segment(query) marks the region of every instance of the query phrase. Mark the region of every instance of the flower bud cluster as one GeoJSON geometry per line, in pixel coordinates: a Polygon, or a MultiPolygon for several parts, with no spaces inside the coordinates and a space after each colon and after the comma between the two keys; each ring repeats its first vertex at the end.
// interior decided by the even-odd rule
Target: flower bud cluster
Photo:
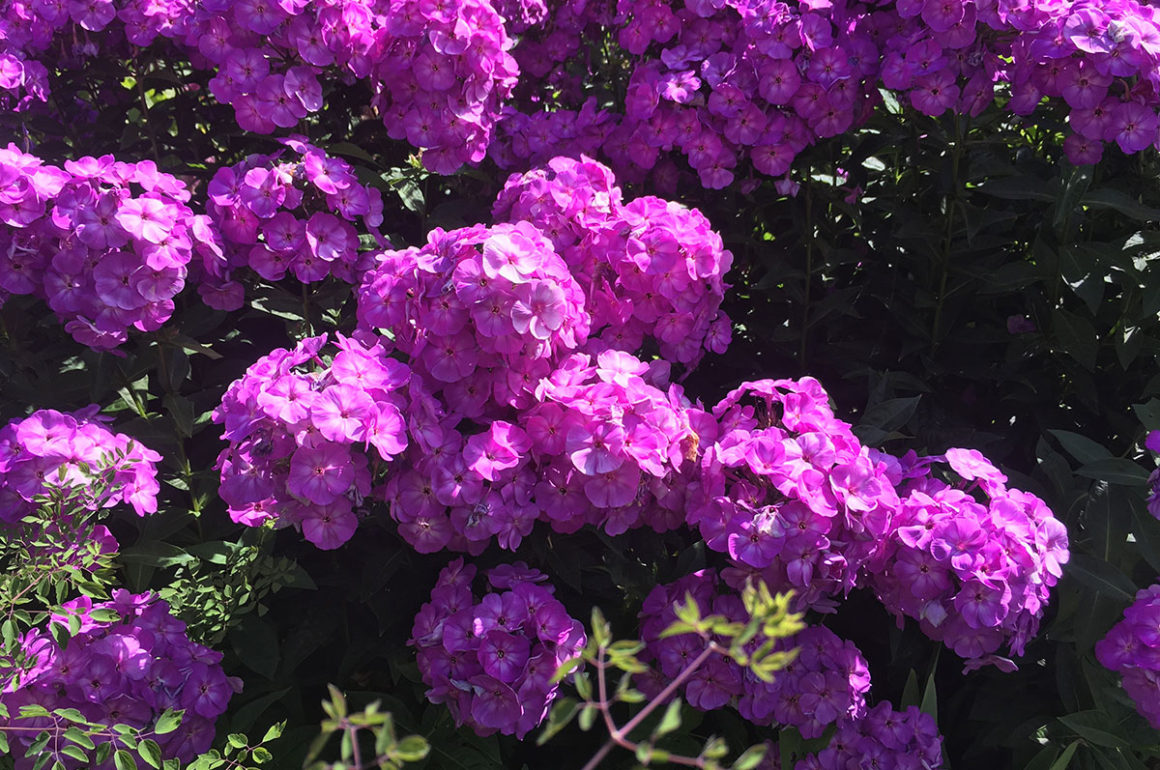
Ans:
{"type": "Polygon", "coordinates": [[[91,510],[127,502],[140,517],[157,511],[159,487],[156,464],[162,457],[125,435],[111,432],[97,419],[97,406],[71,414],[42,409],[23,419],[11,421],[0,430],[0,521],[16,523],[36,509],[36,499],[56,489],[81,495],[78,502],[91,510]]]}
{"type": "Polygon", "coordinates": [[[152,160],[133,163],[116,162],[111,155],[65,162],[63,169],[49,165],[11,145],[0,151],[0,224],[0,294],[35,295],[45,300],[77,341],[97,349],[112,349],[126,341],[129,327],[148,332],[159,328],[174,312],[173,298],[184,288],[188,264],[196,253],[208,253],[217,247],[207,218],[185,205],[191,195],[182,182],[158,170],[152,160]]]}
{"type": "Polygon", "coordinates": [[[794,590],[799,607],[831,608],[832,597],[852,590],[863,572],[879,565],[898,508],[898,496],[887,474],[887,466],[856,439],[848,424],[834,417],[825,391],[817,381],[809,377],[798,380],[765,380],[746,383],[726,396],[712,411],[718,425],[714,441],[704,447],[699,485],[690,492],[689,523],[698,527],[709,548],[728,554],[744,568],[759,574],[772,590],[794,590]]]}
{"type": "Polygon", "coordinates": [[[442,570],[429,602],[424,604],[415,619],[410,644],[416,648],[419,668],[431,703],[446,703],[458,725],[469,724],[481,737],[495,733],[514,734],[521,739],[544,720],[560,686],[550,680],[561,664],[579,656],[587,641],[582,624],[571,618],[542,573],[519,562],[494,568],[485,574],[491,591],[479,598],[471,591],[477,568],[458,559],[442,570]]]}
{"type": "MultiPolygon", "coordinates": [[[[871,685],[866,661],[854,645],[821,626],[810,626],[794,636],[777,641],[777,650],[799,650],[796,658],[785,668],[777,672],[772,682],[765,682],[748,669],[723,656],[711,655],[688,679],[683,690],[685,699],[698,710],[713,710],[732,703],[744,719],[759,725],[794,726],[807,738],[820,737],[830,724],[842,725],[865,715],[865,696],[871,685]]],[[[715,614],[743,624],[748,618],[737,592],[718,590],[718,573],[705,569],[667,585],[657,585],[646,598],[641,611],[641,639],[647,646],[642,658],[655,661],[664,680],[671,681],[707,649],[708,641],[691,632],[662,638],[661,633],[678,620],[674,607],[685,603],[688,594],[696,601],[702,617],[715,614]]],[[[754,640],[749,646],[754,649],[761,641],[754,640]]]]}
{"type": "Polygon", "coordinates": [[[805,758],[795,765],[795,770],[847,770],[852,767],[895,768],[899,770],[937,770],[942,767],[942,739],[934,719],[914,705],[901,712],[897,711],[885,700],[873,707],[864,717],[840,724],[828,746],[816,755],[805,758]]]}
{"type": "Polygon", "coordinates": [[[723,353],[731,338],[730,321],[719,309],[727,286],[723,280],[732,263],[732,254],[724,248],[721,239],[701,212],[647,195],[625,204],[610,169],[584,156],[577,160],[559,156],[541,168],[510,177],[492,209],[497,219],[532,222],[549,237],[586,293],[592,331],[613,348],[636,351],[648,337],[655,340],[664,359],[691,366],[708,350],[723,353]]]}
{"type": "Polygon", "coordinates": [[[968,661],[968,668],[991,662],[1010,669],[1014,664],[992,655],[1005,643],[1013,655],[1021,655],[1026,642],[1036,633],[1051,587],[1056,584],[1069,557],[1066,529],[1037,496],[1006,487],[1007,478],[976,450],[950,449],[942,456],[911,459],[898,464],[901,498],[882,568],[871,574],[870,585],[891,613],[918,619],[925,634],[944,643],[968,661]],[[950,483],[934,478],[930,472],[932,462],[947,463],[957,480],[950,483]]]}
{"type": "Polygon", "coordinates": [[[285,150],[271,155],[253,155],[235,166],[219,168],[208,186],[207,214],[222,234],[223,252],[204,264],[204,275],[197,287],[209,305],[229,310],[242,306],[241,285],[232,280],[232,272],[248,266],[268,281],[279,281],[289,272],[305,284],[333,275],[352,285],[374,262],[359,250],[359,232],[352,224],[361,219],[364,229],[375,234],[382,223],[383,204],[379,190],[359,184],[351,165],[300,139],[283,139],[295,158],[285,158],[285,150]]]}
{"type": "MultiPolygon", "coordinates": [[[[210,748],[215,733],[214,724],[241,682],[226,677],[220,665],[222,654],[189,640],[183,622],[171,616],[168,604],[149,593],[136,595],[117,589],[110,601],[94,603],[87,596],[65,603],[51,622],[67,629],[72,625],[72,637],[64,648],[49,634],[35,627],[22,638],[21,647],[32,666],[0,694],[0,700],[10,715],[0,725],[24,728],[9,733],[9,740],[22,747],[13,754],[22,757],[41,729],[52,725],[47,717],[19,718],[20,707],[36,705],[47,709],[74,708],[92,722],[110,725],[122,724],[141,729],[160,745],[163,756],[187,762],[210,748]],[[163,735],[149,732],[152,725],[165,710],[185,710],[179,728],[163,735]]],[[[17,768],[31,768],[37,756],[17,760],[17,768]]],[[[63,753],[59,758],[69,768],[83,767],[63,753]]]]}
{"type": "Polygon", "coordinates": [[[234,521],[254,526],[273,519],[278,526],[298,525],[308,541],[323,549],[337,548],[351,538],[357,526],[355,509],[371,491],[372,464],[383,464],[402,452],[408,443],[401,412],[408,407],[399,391],[411,375],[407,367],[386,356],[381,348],[336,335],[335,344],[339,351],[326,361],[319,355],[328,338],[324,335],[304,340],[293,350],[276,350],[251,366],[242,378],[232,383],[211,418],[225,426],[223,436],[231,445],[219,455],[216,467],[222,471],[220,493],[234,521]]]}
{"type": "Polygon", "coordinates": [[[1124,618],[1111,629],[1106,636],[1095,645],[1095,655],[1103,666],[1122,675],[1123,688],[1133,700],[1139,713],[1144,716],[1153,728],[1160,729],[1160,582],[1138,592],[1133,603],[1124,611],[1124,618]]]}

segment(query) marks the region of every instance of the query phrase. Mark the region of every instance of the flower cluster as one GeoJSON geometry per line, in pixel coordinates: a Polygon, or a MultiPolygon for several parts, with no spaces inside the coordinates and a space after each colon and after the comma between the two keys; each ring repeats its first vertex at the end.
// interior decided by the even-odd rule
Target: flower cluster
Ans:
{"type": "Polygon", "coordinates": [[[223,437],[231,444],[217,458],[222,480],[219,492],[234,520],[254,527],[272,519],[279,526],[298,525],[307,539],[322,549],[334,549],[350,539],[358,525],[355,509],[371,491],[372,464],[382,464],[402,452],[408,443],[401,412],[407,407],[398,391],[411,376],[407,367],[387,357],[379,346],[365,346],[340,334],[335,337],[338,351],[327,364],[320,356],[327,335],[305,339],[292,350],[278,349],[252,365],[242,378],[232,383],[212,417],[225,426],[223,437]]]}
{"type": "Polygon", "coordinates": [[[414,377],[408,388],[413,408],[406,418],[415,442],[381,489],[404,538],[421,553],[449,548],[477,553],[494,537],[503,548],[515,549],[539,519],[561,532],[570,533],[589,523],[614,534],[645,524],[662,531],[680,525],[684,514],[684,485],[680,473],[691,468],[685,457],[698,441],[693,425],[703,413],[692,407],[674,385],[662,391],[663,375],[622,351],[606,350],[593,361],[587,354],[573,354],[538,382],[531,403],[516,413],[514,422],[494,418],[480,432],[430,394],[423,394],[420,377],[414,377]]]}
{"type": "Polygon", "coordinates": [[[731,338],[730,320],[719,310],[727,286],[723,280],[732,263],[732,254],[724,248],[721,238],[699,211],[647,195],[625,204],[610,169],[584,156],[576,160],[559,156],[541,168],[510,177],[492,209],[497,219],[532,222],[549,237],[586,294],[592,330],[611,347],[634,352],[649,337],[654,338],[664,359],[693,366],[707,350],[723,354],[731,338]]]}
{"type": "Polygon", "coordinates": [[[1138,592],[1133,603],[1124,612],[1124,619],[1115,625],[1095,646],[1096,657],[1103,666],[1122,675],[1123,687],[1135,704],[1137,709],[1153,728],[1160,729],[1160,582],[1138,592]]]}
{"type": "Polygon", "coordinates": [[[51,166],[11,145],[0,151],[0,224],[0,296],[32,294],[45,300],[77,341],[97,349],[113,349],[126,340],[129,327],[148,332],[159,328],[174,312],[173,298],[184,288],[188,264],[194,255],[216,250],[216,239],[204,215],[196,215],[186,204],[191,195],[182,182],[158,170],[153,162],[124,163],[107,156],[65,162],[63,169],[51,166]]]}
{"type": "Polygon", "coordinates": [[[342,159],[328,156],[324,151],[299,138],[281,140],[296,157],[284,158],[284,151],[271,155],[253,155],[235,166],[219,168],[208,186],[208,216],[221,233],[224,250],[203,263],[204,273],[197,288],[209,305],[232,310],[242,306],[241,285],[232,280],[232,272],[248,266],[268,281],[280,281],[289,271],[302,283],[316,282],[331,274],[353,285],[374,263],[366,253],[360,254],[358,232],[352,223],[361,219],[364,229],[376,234],[383,221],[383,204],[379,190],[359,184],[352,167],[342,159]]]}
{"type": "Polygon", "coordinates": [[[698,487],[690,491],[689,523],[698,527],[709,548],[729,555],[747,570],[757,572],[772,590],[794,590],[800,607],[832,608],[832,597],[855,587],[863,571],[875,569],[882,561],[886,538],[892,529],[899,498],[887,473],[888,463],[871,453],[831,411],[826,392],[814,378],[795,380],[765,380],[743,384],[714,407],[717,429],[714,442],[705,444],[698,487]]]}
{"type": "Polygon", "coordinates": [[[668,157],[682,155],[707,189],[728,186],[739,172],[782,176],[803,148],[821,138],[836,136],[862,123],[879,101],[878,89],[888,89],[919,112],[936,117],[948,110],[976,116],[1003,91],[1013,112],[1028,115],[1045,99],[1066,111],[1073,132],[1064,148],[1074,163],[1098,161],[1104,144],[1113,142],[1130,154],[1156,142],[1160,86],[1156,73],[1160,20],[1151,7],[1133,0],[1118,3],[1114,11],[1070,3],[976,2],[972,0],[941,2],[808,4],[684,1],[680,2],[618,0],[613,12],[606,3],[560,3],[539,30],[531,30],[515,51],[523,69],[537,76],[543,88],[521,87],[520,107],[508,109],[492,153],[503,167],[541,162],[553,153],[603,152],[623,178],[636,182],[652,171],[658,184],[675,170],[668,157]],[[621,77],[626,93],[624,106],[599,112],[592,103],[579,104],[587,91],[575,75],[581,40],[600,38],[620,47],[633,69],[609,75],[608,69],[586,68],[591,78],[621,77]]]}
{"type": "Polygon", "coordinates": [[[1056,584],[1069,557],[1066,529],[1037,496],[1006,487],[1007,478],[976,450],[950,449],[943,455],[900,462],[895,469],[903,495],[890,536],[883,566],[872,575],[869,584],[890,611],[917,619],[926,635],[943,642],[968,661],[968,668],[991,662],[1010,669],[1014,664],[993,655],[1005,642],[1013,655],[1021,655],[1026,642],[1035,635],[1051,588],[1056,584]],[[945,462],[958,480],[948,483],[931,476],[931,465],[945,462]]]}
{"type": "MultiPolygon", "coordinates": [[[[321,2],[224,1],[154,3],[149,0],[95,0],[83,3],[53,3],[6,0],[0,3],[0,91],[15,108],[47,97],[48,71],[37,57],[48,59],[54,45],[69,49],[80,62],[124,41],[128,46],[127,57],[160,37],[171,40],[195,68],[215,71],[208,88],[216,100],[233,106],[239,127],[259,134],[295,127],[303,118],[323,108],[325,89],[366,80],[390,134],[424,150],[424,163],[436,173],[450,173],[463,164],[484,158],[495,123],[518,78],[518,66],[508,50],[513,46],[498,12],[485,0],[459,0],[434,4],[413,0],[328,0],[321,2]]],[[[531,3],[525,15],[529,23],[543,16],[531,3]]],[[[66,65],[56,56],[51,61],[53,68],[66,65]]]]}
{"type": "Polygon", "coordinates": [[[852,767],[895,768],[899,770],[936,770],[942,767],[942,739],[934,719],[915,706],[908,707],[905,712],[896,711],[887,701],[875,705],[863,718],[839,724],[838,729],[827,747],[814,756],[807,757],[796,764],[795,770],[847,770],[852,767]]]}
{"type": "Polygon", "coordinates": [[[162,457],[123,434],[114,434],[97,420],[97,407],[71,414],[48,410],[40,410],[21,420],[15,420],[0,428],[0,521],[16,523],[36,509],[36,499],[56,489],[82,495],[80,502],[91,510],[123,502],[129,504],[141,516],[157,511],[157,496],[159,489],[156,464],[162,457]]]}
{"type": "Polygon", "coordinates": [[[530,406],[535,385],[559,357],[575,349],[588,337],[589,321],[584,309],[584,294],[549,240],[529,222],[431,232],[426,246],[381,254],[378,266],[366,274],[358,291],[358,318],[363,331],[390,330],[394,348],[407,356],[414,371],[446,393],[460,415],[481,418],[486,405],[530,406]]]}
{"type": "MultiPolygon", "coordinates": [[[[70,622],[76,630],[64,648],[42,629],[32,629],[21,640],[21,646],[32,667],[0,694],[0,701],[11,716],[0,720],[0,724],[24,728],[10,733],[9,739],[25,749],[50,722],[47,717],[21,718],[17,715],[21,706],[37,705],[47,709],[74,708],[93,723],[122,724],[141,729],[161,746],[163,756],[188,761],[211,747],[215,721],[241,683],[226,677],[220,665],[221,654],[189,640],[184,623],[171,615],[167,603],[148,593],[136,595],[118,589],[110,601],[95,603],[86,596],[66,603],[51,622],[69,629],[70,622]],[[169,709],[186,711],[177,730],[164,734],[153,734],[148,731],[160,714],[169,709]]],[[[64,753],[57,758],[68,768],[82,767],[64,753]]],[[[37,756],[16,760],[18,768],[31,768],[37,756]]],[[[23,758],[23,748],[13,754],[23,758]]]]}
{"type": "MultiPolygon", "coordinates": [[[[845,724],[865,714],[865,695],[871,686],[867,663],[855,646],[822,626],[810,626],[794,636],[777,641],[778,650],[799,650],[796,658],[777,674],[772,682],[764,682],[749,670],[722,656],[712,656],[689,677],[683,691],[685,699],[696,708],[709,711],[733,702],[742,717],[757,725],[794,726],[807,738],[820,737],[830,724],[845,724]]],[[[718,592],[718,575],[710,569],[687,576],[671,584],[656,586],[645,600],[641,613],[641,640],[647,645],[644,657],[655,661],[664,680],[671,681],[706,649],[708,642],[695,634],[689,633],[660,638],[662,632],[678,620],[674,608],[691,595],[704,618],[712,613],[743,624],[748,617],[737,592],[718,592]]],[[[749,644],[755,648],[760,642],[759,638],[749,644]]]]}
{"type": "Polygon", "coordinates": [[[521,562],[497,567],[486,573],[491,591],[477,600],[471,586],[477,570],[458,559],[443,569],[428,601],[416,616],[410,644],[416,647],[419,668],[431,702],[447,704],[458,725],[469,724],[481,737],[495,733],[514,734],[520,739],[543,721],[557,693],[558,684],[550,681],[560,664],[579,656],[587,641],[581,624],[569,616],[543,574],[521,562]]]}
{"type": "MultiPolygon", "coordinates": [[[[293,524],[315,515],[301,504],[341,505],[336,536],[309,537],[332,548],[348,540],[356,523],[349,504],[360,504],[374,468],[385,468],[372,495],[386,500],[405,540],[422,553],[448,549],[478,553],[495,537],[502,547],[514,550],[539,519],[566,533],[591,522],[614,534],[644,524],[663,531],[683,523],[686,484],[677,477],[693,472],[700,432],[711,429],[712,420],[671,383],[667,362],[645,363],[628,353],[642,344],[619,337],[589,338],[594,313],[609,323],[611,302],[628,312],[648,301],[629,275],[613,294],[609,269],[588,256],[579,268],[569,264],[538,226],[515,212],[521,221],[430,233],[425,247],[381,252],[357,291],[359,325],[353,340],[342,340],[345,355],[374,350],[375,368],[391,365],[389,415],[363,422],[366,436],[352,428],[341,436],[314,416],[313,393],[325,391],[332,407],[331,370],[315,368],[310,375],[289,369],[312,360],[321,342],[295,353],[280,351],[257,364],[230,389],[215,415],[232,446],[221,456],[222,494],[236,520],[255,525],[272,518],[293,524]],[[287,457],[321,453],[324,444],[343,443],[323,465],[310,465],[327,494],[308,492],[287,457]],[[590,286],[602,281],[607,299],[591,304],[574,276],[579,269],[590,286]],[[372,457],[366,445],[390,440],[372,457]]],[[[646,207],[623,206],[613,179],[606,178],[607,201],[590,200],[592,209],[617,210],[615,229],[606,215],[587,221],[578,210],[562,209],[569,221],[543,215],[543,223],[563,245],[565,227],[578,238],[568,253],[581,265],[579,239],[594,244],[603,232],[625,249],[671,251],[700,274],[698,283],[718,286],[698,299],[697,315],[717,310],[729,257],[698,213],[672,207],[649,220],[646,207]]],[[[700,330],[675,346],[683,362],[690,365],[702,352],[700,330]]],[[[375,388],[388,379],[377,374],[343,388],[375,388]]],[[[341,407],[365,417],[362,400],[344,396],[341,407]]],[[[570,195],[560,182],[553,195],[562,202],[570,195]]],[[[670,317],[687,321],[689,314],[670,309],[670,317]]],[[[524,195],[513,206],[531,206],[524,195]]],[[[591,173],[609,173],[593,163],[591,173]]]]}

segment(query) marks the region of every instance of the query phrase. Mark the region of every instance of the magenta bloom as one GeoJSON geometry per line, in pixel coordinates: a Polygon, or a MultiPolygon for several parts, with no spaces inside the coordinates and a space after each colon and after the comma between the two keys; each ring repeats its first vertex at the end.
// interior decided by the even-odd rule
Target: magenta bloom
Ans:
{"type": "Polygon", "coordinates": [[[353,386],[340,384],[331,386],[322,391],[311,405],[311,421],[321,434],[329,440],[339,443],[348,443],[361,442],[367,439],[369,429],[378,413],[375,403],[366,392],[353,386]]]}
{"type": "Polygon", "coordinates": [[[537,339],[545,340],[564,323],[565,294],[560,287],[545,281],[536,281],[530,284],[524,284],[519,287],[511,311],[512,324],[517,332],[530,334],[537,339]]]}
{"type": "Polygon", "coordinates": [[[159,245],[165,241],[176,222],[176,213],[161,200],[149,198],[136,198],[122,202],[117,212],[116,219],[123,229],[132,236],[159,245]]]}
{"type": "Polygon", "coordinates": [[[350,540],[357,527],[357,519],[351,509],[350,501],[344,498],[339,498],[329,504],[322,506],[311,506],[306,509],[307,513],[301,524],[303,535],[318,548],[325,550],[335,549],[350,540]]]}
{"type": "Polygon", "coordinates": [[[292,494],[319,505],[328,505],[349,489],[355,477],[349,449],[327,441],[316,447],[301,447],[295,451],[291,459],[287,488],[292,494]]]}

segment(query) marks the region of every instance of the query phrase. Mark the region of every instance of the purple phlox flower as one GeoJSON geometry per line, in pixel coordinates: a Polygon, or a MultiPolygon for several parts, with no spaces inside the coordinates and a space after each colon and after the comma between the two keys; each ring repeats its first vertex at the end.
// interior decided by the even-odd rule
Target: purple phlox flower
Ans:
{"type": "Polygon", "coordinates": [[[945,456],[947,462],[957,474],[968,481],[977,479],[981,481],[984,488],[990,495],[999,494],[1002,490],[1007,478],[977,450],[969,449],[951,448],[946,451],[945,456]]]}
{"type": "Polygon", "coordinates": [[[351,539],[357,527],[357,518],[353,512],[350,500],[344,497],[339,497],[329,504],[323,505],[307,506],[305,516],[301,522],[302,531],[306,539],[322,550],[331,550],[337,548],[351,539]]]}
{"type": "Polygon", "coordinates": [[[364,391],[352,385],[338,384],[327,387],[313,401],[310,408],[311,422],[326,439],[338,443],[359,443],[367,440],[369,428],[379,414],[379,409],[369,395],[364,391]]]}
{"type": "Polygon", "coordinates": [[[520,464],[531,447],[531,441],[522,429],[510,423],[502,421],[494,421],[485,433],[477,434],[469,438],[464,448],[464,457],[470,469],[486,480],[493,481],[504,471],[516,467],[520,464]]]}
{"type": "Polygon", "coordinates": [[[943,521],[935,526],[929,547],[929,551],[939,562],[948,563],[958,572],[968,572],[978,566],[983,559],[977,550],[987,541],[987,533],[973,521],[962,517],[943,521]]]}
{"type": "Polygon", "coordinates": [[[350,452],[347,447],[329,442],[324,442],[314,447],[302,447],[295,451],[291,459],[287,488],[292,494],[319,505],[327,505],[348,490],[355,479],[355,472],[350,452]]]}
{"type": "Polygon", "coordinates": [[[575,426],[568,431],[566,445],[569,456],[575,468],[586,475],[592,476],[617,470],[624,463],[623,458],[619,454],[626,433],[621,426],[604,422],[585,427],[575,426]]]}

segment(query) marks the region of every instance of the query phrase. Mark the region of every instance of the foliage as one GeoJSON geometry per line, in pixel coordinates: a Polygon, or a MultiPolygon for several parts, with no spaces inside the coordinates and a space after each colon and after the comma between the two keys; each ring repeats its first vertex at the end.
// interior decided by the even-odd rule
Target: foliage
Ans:
{"type": "Polygon", "coordinates": [[[452,2],[34,2],[0,0],[0,156],[0,422],[0,734],[16,767],[538,767],[721,766],[817,770],[849,761],[1044,770],[1140,770],[1160,761],[1159,735],[1146,719],[1160,701],[1150,596],[1160,570],[1153,432],[1160,429],[1156,11],[1128,0],[1101,9],[1069,3],[452,2]],[[74,657],[108,676],[117,697],[85,690],[58,663],[74,657]],[[491,585],[478,599],[444,549],[491,585]],[[176,672],[137,669],[168,657],[176,672]]]}

